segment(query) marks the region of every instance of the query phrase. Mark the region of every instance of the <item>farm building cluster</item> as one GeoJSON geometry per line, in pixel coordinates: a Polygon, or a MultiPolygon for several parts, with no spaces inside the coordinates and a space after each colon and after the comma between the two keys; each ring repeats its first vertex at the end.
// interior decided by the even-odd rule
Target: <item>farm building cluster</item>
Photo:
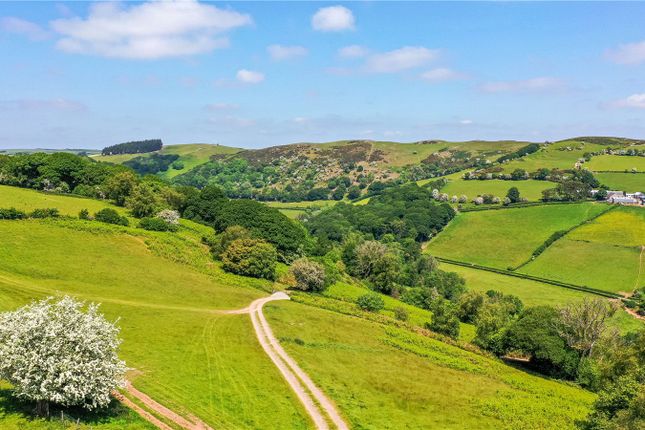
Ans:
{"type": "MultiPolygon", "coordinates": [[[[636,205],[641,206],[645,205],[645,193],[641,192],[627,193],[623,191],[609,190],[608,189],[606,201],[611,204],[630,205],[636,205]]],[[[592,190],[592,195],[595,195],[599,190],[592,190]]]]}

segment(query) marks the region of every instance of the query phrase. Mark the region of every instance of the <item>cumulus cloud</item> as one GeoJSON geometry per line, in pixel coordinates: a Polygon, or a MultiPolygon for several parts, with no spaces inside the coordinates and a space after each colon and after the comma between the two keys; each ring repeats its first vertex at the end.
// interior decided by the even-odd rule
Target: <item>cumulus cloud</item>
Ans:
{"type": "Polygon", "coordinates": [[[304,47],[300,46],[287,46],[274,44],[267,47],[267,51],[273,60],[285,60],[293,58],[298,57],[304,56],[308,54],[308,50],[304,47]]]}
{"type": "Polygon", "coordinates": [[[439,50],[433,50],[420,46],[408,46],[386,52],[373,54],[368,57],[365,66],[365,71],[373,73],[394,73],[421,66],[437,58],[439,54],[439,50]]]}
{"type": "Polygon", "coordinates": [[[26,99],[8,100],[0,101],[0,108],[5,109],[27,111],[49,111],[72,112],[83,112],[88,110],[88,107],[84,104],[80,102],[63,98],[56,98],[54,99],[26,99]]]}
{"type": "Polygon", "coordinates": [[[40,41],[45,40],[51,37],[51,34],[35,23],[14,17],[4,17],[0,19],[0,31],[17,34],[24,36],[33,41],[40,41]]]}
{"type": "Polygon", "coordinates": [[[365,47],[358,45],[350,45],[339,49],[337,54],[341,57],[346,58],[358,58],[363,57],[367,55],[369,51],[365,47]]]}
{"type": "Polygon", "coordinates": [[[616,63],[629,65],[638,64],[645,62],[645,40],[640,42],[625,44],[621,45],[614,49],[605,52],[605,56],[610,60],[616,63]]]}
{"type": "Polygon", "coordinates": [[[627,97],[623,99],[613,102],[612,106],[618,108],[626,108],[641,109],[645,109],[645,92],[640,94],[634,94],[627,97]]]}
{"type": "Polygon", "coordinates": [[[436,68],[422,73],[420,76],[423,80],[434,83],[439,82],[447,81],[451,80],[462,79],[464,76],[460,73],[448,68],[436,68]]]}
{"type": "Polygon", "coordinates": [[[236,28],[252,24],[251,16],[226,9],[221,9],[211,5],[201,4],[194,0],[181,1],[156,1],[125,7],[119,3],[109,2],[93,4],[86,19],[77,17],[60,19],[51,22],[51,27],[62,36],[57,43],[57,49],[71,53],[97,55],[108,57],[134,59],[155,59],[199,54],[228,46],[228,40],[223,34],[236,28]]]}
{"type": "Polygon", "coordinates": [[[329,32],[351,30],[355,29],[355,20],[352,11],[345,7],[339,5],[337,6],[323,7],[314,14],[312,18],[312,26],[314,30],[329,32]]]}
{"type": "Polygon", "coordinates": [[[483,84],[480,88],[482,91],[491,93],[506,92],[535,92],[552,90],[562,88],[564,84],[561,80],[551,77],[537,77],[532,79],[509,81],[502,81],[490,82],[483,84]]]}
{"type": "Polygon", "coordinates": [[[257,84],[262,82],[265,78],[264,74],[260,72],[244,69],[240,69],[236,75],[236,79],[240,82],[246,84],[257,84]]]}

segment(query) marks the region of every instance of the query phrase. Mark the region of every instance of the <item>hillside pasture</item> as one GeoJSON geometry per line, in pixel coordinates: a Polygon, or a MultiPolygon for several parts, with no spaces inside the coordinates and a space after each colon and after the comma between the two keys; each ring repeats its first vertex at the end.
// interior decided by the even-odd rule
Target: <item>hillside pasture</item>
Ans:
{"type": "Polygon", "coordinates": [[[450,196],[456,195],[457,196],[466,195],[471,200],[480,195],[489,194],[496,196],[503,200],[511,187],[518,187],[521,197],[525,197],[530,201],[538,201],[542,196],[542,190],[556,187],[554,183],[545,181],[525,180],[517,181],[495,180],[471,180],[457,179],[455,180],[449,180],[448,184],[440,190],[441,192],[446,193],[450,196]]]}
{"type": "Polygon", "coordinates": [[[333,399],[343,412],[352,428],[375,429],[461,429],[466,428],[491,429],[533,428],[538,429],[573,429],[575,420],[583,417],[593,398],[591,394],[571,386],[528,374],[504,365],[500,361],[484,357],[418,334],[291,302],[275,302],[268,305],[265,312],[274,332],[288,352],[324,391],[333,394],[333,399]]]}
{"type": "Polygon", "coordinates": [[[645,172],[645,157],[633,156],[605,155],[600,155],[598,156],[594,156],[586,165],[586,167],[595,172],[611,171],[630,171],[634,168],[639,172],[645,172]]]}
{"type": "Polygon", "coordinates": [[[505,173],[510,173],[516,169],[523,169],[529,172],[534,172],[541,168],[572,169],[577,161],[582,158],[584,153],[598,151],[604,149],[603,145],[572,140],[553,143],[535,153],[530,154],[524,157],[505,163],[501,165],[505,173]]]}
{"type": "Polygon", "coordinates": [[[126,210],[115,206],[106,201],[102,201],[70,195],[63,195],[44,192],[23,188],[19,188],[10,186],[0,185],[0,207],[4,208],[13,207],[22,211],[29,212],[39,208],[57,208],[61,215],[77,216],[81,209],[87,209],[92,214],[104,208],[109,207],[115,209],[123,215],[126,215],[126,210]]]}
{"type": "Polygon", "coordinates": [[[591,203],[545,205],[528,207],[478,211],[461,213],[441,232],[427,244],[426,251],[433,255],[455,260],[503,269],[510,267],[516,267],[530,258],[534,250],[556,231],[566,230],[608,209],[606,205],[591,203]]]}
{"type": "Polygon", "coordinates": [[[521,269],[522,272],[613,292],[630,292],[635,288],[645,285],[645,274],[642,274],[641,247],[645,245],[645,211],[636,207],[619,207],[606,213],[592,221],[575,229],[564,238],[557,241],[534,261],[521,269]]]}
{"type": "MultiPolygon", "coordinates": [[[[582,300],[586,297],[595,297],[587,293],[541,282],[506,275],[442,262],[441,268],[447,271],[456,272],[466,280],[466,285],[469,290],[479,291],[483,293],[490,290],[495,290],[507,294],[511,294],[520,298],[525,306],[538,306],[545,305],[557,307],[565,304],[582,300]]],[[[609,324],[624,333],[638,330],[643,328],[643,322],[627,314],[624,310],[619,310],[611,319],[609,324]]]]}
{"type": "Polygon", "coordinates": [[[594,175],[600,182],[602,184],[613,190],[620,190],[628,192],[634,192],[638,191],[645,192],[645,173],[606,173],[595,173],[594,175]]]}

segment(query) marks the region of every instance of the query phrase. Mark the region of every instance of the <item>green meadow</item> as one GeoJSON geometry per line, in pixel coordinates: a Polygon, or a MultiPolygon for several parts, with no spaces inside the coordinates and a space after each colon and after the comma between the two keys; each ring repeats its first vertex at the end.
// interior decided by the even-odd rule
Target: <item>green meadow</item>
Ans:
{"type": "MultiPolygon", "coordinates": [[[[468,289],[483,292],[494,290],[507,294],[511,294],[520,298],[525,306],[534,306],[547,305],[556,307],[569,303],[579,301],[591,295],[584,292],[535,281],[457,265],[442,263],[440,267],[444,270],[455,272],[464,278],[468,289]]],[[[620,309],[610,320],[610,324],[624,332],[635,331],[643,328],[643,323],[620,309]]]]}
{"type": "Polygon", "coordinates": [[[57,208],[62,215],[66,215],[77,216],[80,210],[84,209],[88,209],[91,214],[99,210],[110,206],[125,215],[124,210],[105,202],[87,198],[56,194],[27,189],[8,186],[0,185],[0,208],[6,208],[11,207],[28,212],[40,208],[57,208]]]}
{"type": "Polygon", "coordinates": [[[572,140],[551,143],[545,148],[521,158],[509,162],[501,165],[505,173],[509,173],[516,169],[523,169],[529,172],[535,171],[541,168],[545,168],[572,169],[577,161],[587,152],[597,152],[605,147],[602,145],[572,140]]]}
{"type": "MultiPolygon", "coordinates": [[[[101,309],[111,321],[117,319],[123,339],[121,355],[133,370],[129,376],[135,386],[163,404],[181,413],[193,414],[216,429],[311,428],[311,424],[298,400],[259,346],[247,315],[224,315],[215,310],[242,308],[273,290],[274,284],[224,273],[199,241],[206,227],[184,222],[178,233],[159,233],[72,219],[0,221],[0,310],[10,310],[37,298],[69,294],[85,300],[103,303],[101,309]]],[[[387,324],[352,316],[295,303],[268,305],[267,315],[286,348],[332,398],[355,428],[375,429],[442,428],[574,428],[574,420],[585,416],[594,396],[575,387],[522,372],[493,359],[387,324]]],[[[129,411],[117,408],[113,414],[100,417],[101,423],[85,419],[80,429],[135,430],[150,428],[129,411]]],[[[0,389],[0,428],[21,429],[28,418],[4,387],[0,389]]],[[[338,284],[326,293],[337,299],[350,300],[365,289],[338,284]]],[[[32,420],[29,428],[56,430],[66,428],[61,424],[32,420]]],[[[425,311],[410,308],[411,322],[420,323],[432,315],[425,311]]],[[[401,304],[390,297],[380,318],[390,321],[393,309],[401,304]]]]}
{"type": "Polygon", "coordinates": [[[517,187],[520,192],[521,197],[524,197],[531,201],[538,201],[542,196],[542,190],[556,187],[554,183],[546,181],[523,180],[519,181],[493,180],[474,180],[454,179],[449,181],[447,185],[440,190],[452,197],[454,195],[458,196],[465,195],[471,200],[479,195],[490,194],[499,197],[502,201],[511,187],[517,187]]]}
{"type": "Polygon", "coordinates": [[[594,176],[599,180],[601,184],[605,185],[613,190],[620,190],[628,192],[634,192],[638,191],[645,192],[645,173],[604,173],[594,173],[594,176]]]}
{"type": "Polygon", "coordinates": [[[521,269],[522,272],[613,292],[630,292],[634,289],[645,285],[641,247],[645,245],[645,211],[636,207],[618,207],[588,223],[575,229],[564,238],[557,241],[535,260],[521,269]]]}
{"type": "MultiPolygon", "coordinates": [[[[164,155],[175,154],[179,155],[179,160],[184,164],[183,168],[178,170],[170,168],[165,172],[161,172],[159,175],[165,178],[169,179],[186,172],[201,164],[206,163],[214,155],[227,155],[234,154],[241,151],[242,149],[213,144],[197,144],[164,145],[161,151],[156,152],[164,155]]],[[[139,156],[148,156],[153,153],[148,153],[144,154],[124,154],[104,156],[100,155],[91,157],[99,161],[110,162],[116,164],[120,164],[139,156]]]]}
{"type": "Polygon", "coordinates": [[[461,213],[441,232],[427,244],[426,251],[435,256],[504,269],[518,266],[530,258],[534,250],[555,232],[568,229],[608,209],[607,205],[591,203],[577,203],[575,204],[562,204],[468,212],[461,213]]]}
{"type": "Polygon", "coordinates": [[[594,396],[571,386],[516,370],[495,359],[469,352],[408,331],[290,302],[268,304],[265,312],[274,332],[288,352],[325,392],[330,394],[353,428],[370,429],[425,429],[430,428],[453,429],[475,428],[480,429],[574,429],[574,420],[583,418],[594,396]]]}
{"type": "Polygon", "coordinates": [[[630,171],[634,168],[639,172],[645,172],[645,157],[633,156],[605,155],[600,155],[598,156],[594,156],[585,166],[591,170],[599,172],[606,171],[630,171]]]}

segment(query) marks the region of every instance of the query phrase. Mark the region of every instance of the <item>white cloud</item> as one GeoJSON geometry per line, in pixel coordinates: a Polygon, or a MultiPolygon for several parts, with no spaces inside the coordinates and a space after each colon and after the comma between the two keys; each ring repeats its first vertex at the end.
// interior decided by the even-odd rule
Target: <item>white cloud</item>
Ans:
{"type": "Polygon", "coordinates": [[[642,63],[645,62],[645,41],[637,42],[636,43],[624,44],[615,49],[606,51],[605,56],[612,61],[619,64],[625,64],[629,65],[642,63]]]}
{"type": "Polygon", "coordinates": [[[355,27],[355,20],[352,11],[345,7],[339,5],[337,6],[323,7],[314,14],[312,18],[312,26],[314,30],[321,31],[336,31],[353,30],[355,27]]]}
{"type": "Polygon", "coordinates": [[[634,94],[627,97],[627,98],[615,101],[612,105],[613,107],[622,108],[626,108],[645,109],[645,92],[640,94],[634,94]]]}
{"type": "Polygon", "coordinates": [[[393,73],[421,66],[437,58],[439,54],[439,50],[431,50],[427,48],[419,46],[413,47],[408,46],[382,53],[374,54],[368,57],[365,66],[365,70],[372,73],[393,73]]]}
{"type": "Polygon", "coordinates": [[[350,45],[339,49],[337,54],[341,57],[346,58],[358,58],[363,57],[367,55],[369,51],[365,47],[358,45],[350,45]]]}
{"type": "Polygon", "coordinates": [[[51,34],[35,23],[14,17],[4,17],[0,19],[0,31],[23,35],[31,40],[36,41],[46,40],[51,37],[51,34]]]}
{"type": "Polygon", "coordinates": [[[251,16],[226,9],[221,9],[211,5],[201,4],[194,0],[181,1],[155,1],[132,6],[127,8],[118,3],[97,3],[92,6],[88,17],[84,19],[77,17],[54,20],[51,24],[52,28],[63,37],[57,43],[58,49],[71,53],[88,54],[117,58],[140,59],[153,59],[200,54],[228,46],[228,39],[221,34],[240,27],[252,24],[251,16]]]}
{"type": "Polygon", "coordinates": [[[500,92],[526,92],[554,90],[555,89],[562,88],[564,85],[562,81],[556,78],[550,77],[539,77],[523,80],[487,82],[480,87],[480,89],[485,92],[495,93],[500,92]]]}
{"type": "Polygon", "coordinates": [[[459,123],[463,125],[469,125],[473,124],[473,121],[469,119],[462,119],[464,120],[460,120],[459,123]]]}
{"type": "Polygon", "coordinates": [[[265,80],[264,74],[256,71],[251,71],[246,69],[242,69],[237,72],[236,77],[237,81],[247,84],[257,84],[265,80]]]}
{"type": "Polygon", "coordinates": [[[436,68],[422,73],[420,76],[423,80],[430,82],[439,82],[464,78],[462,74],[448,68],[436,68]]]}
{"type": "Polygon", "coordinates": [[[308,50],[304,47],[300,46],[287,46],[274,44],[267,47],[267,51],[273,60],[285,60],[293,58],[298,57],[304,56],[308,54],[308,50]]]}

